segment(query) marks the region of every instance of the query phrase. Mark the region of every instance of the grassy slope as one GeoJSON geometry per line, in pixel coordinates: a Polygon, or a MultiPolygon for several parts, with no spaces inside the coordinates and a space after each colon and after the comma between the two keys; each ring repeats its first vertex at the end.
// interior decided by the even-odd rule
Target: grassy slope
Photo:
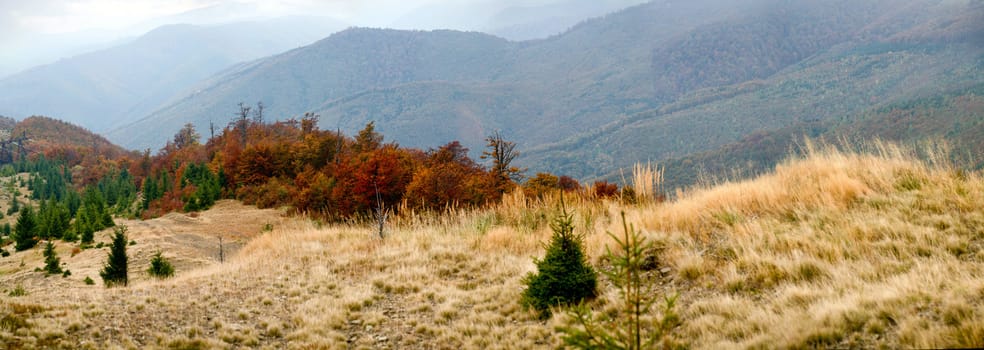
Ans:
{"type": "MultiPolygon", "coordinates": [[[[680,292],[679,310],[684,324],[675,333],[696,348],[845,346],[932,347],[983,346],[984,283],[979,277],[984,271],[984,180],[979,173],[962,173],[941,165],[914,161],[915,156],[893,147],[875,144],[870,156],[810,148],[807,158],[783,162],[772,173],[747,181],[684,193],[675,201],[657,205],[625,206],[616,203],[574,202],[578,231],[584,233],[591,262],[603,266],[604,245],[612,243],[605,231],[619,231],[618,211],[625,211],[629,220],[659,243],[658,268],[647,273],[655,290],[680,292]]],[[[3,288],[22,283],[29,295],[0,298],[0,342],[14,346],[158,347],[203,345],[207,347],[252,346],[311,348],[546,348],[559,344],[552,329],[562,321],[560,316],[543,323],[518,306],[522,276],[534,268],[530,257],[539,255],[549,234],[545,219],[554,215],[552,205],[527,207],[525,198],[513,196],[495,210],[434,217],[398,218],[383,242],[363,228],[341,226],[320,228],[298,218],[276,223],[274,231],[252,238],[229,263],[221,265],[202,257],[199,264],[178,263],[178,277],[160,282],[138,277],[126,290],[83,286],[78,280],[104,258],[99,251],[87,251],[74,258],[61,254],[75,274],[67,280],[28,271],[41,264],[39,249],[3,258],[3,288]],[[30,262],[18,272],[16,261],[30,262]]],[[[178,214],[144,223],[132,223],[138,270],[156,240],[173,243],[164,252],[188,257],[200,254],[171,239],[176,233],[153,234],[141,226],[169,227],[181,222],[210,222],[213,226],[184,226],[190,234],[218,229],[257,233],[259,223],[276,219],[276,212],[248,209],[226,203],[194,220],[178,214]]],[[[618,292],[603,284],[604,300],[616,298],[618,292]]]]}

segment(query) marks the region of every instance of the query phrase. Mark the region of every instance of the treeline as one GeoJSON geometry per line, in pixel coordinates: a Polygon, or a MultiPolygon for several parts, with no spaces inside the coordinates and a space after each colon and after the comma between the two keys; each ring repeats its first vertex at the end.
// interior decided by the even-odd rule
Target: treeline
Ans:
{"type": "Polygon", "coordinates": [[[496,134],[488,138],[489,149],[483,155],[492,165],[486,169],[468,156],[468,150],[457,141],[425,151],[386,142],[370,123],[355,136],[349,137],[337,131],[319,130],[317,115],[308,114],[301,119],[264,123],[260,108],[241,107],[240,116],[204,143],[192,125],[187,125],[155,156],[148,159],[150,166],[142,185],[143,199],[141,203],[144,217],[152,217],[176,210],[192,211],[206,209],[220,198],[233,198],[262,207],[288,206],[296,212],[327,219],[341,219],[370,213],[380,206],[388,209],[407,208],[418,210],[438,210],[447,206],[472,207],[499,200],[502,194],[515,186],[521,171],[510,164],[518,154],[513,143],[496,134]]]}
{"type": "MultiPolygon", "coordinates": [[[[254,107],[241,105],[237,117],[220,129],[211,127],[206,141],[191,124],[185,125],[159,152],[106,152],[112,146],[99,145],[99,150],[89,151],[81,143],[58,144],[56,138],[32,135],[36,129],[43,136],[48,125],[68,134],[80,134],[69,139],[96,139],[82,128],[72,129],[50,118],[34,117],[28,132],[34,152],[10,165],[9,173],[30,173],[28,184],[39,216],[62,218],[62,222],[54,227],[80,239],[111,225],[111,216],[152,218],[174,211],[192,212],[208,209],[219,199],[228,198],[263,207],[290,207],[294,212],[329,220],[340,220],[369,214],[381,207],[391,211],[405,209],[420,211],[475,207],[499,201],[504,193],[522,184],[527,196],[534,197],[561,189],[571,191],[581,189],[580,183],[570,177],[541,173],[524,180],[523,171],[511,165],[519,154],[516,144],[495,133],[486,139],[487,148],[481,152],[482,164],[468,156],[469,150],[456,141],[428,150],[405,148],[384,139],[371,122],[355,135],[347,136],[338,131],[318,129],[318,115],[308,114],[299,119],[269,122],[264,120],[262,103],[254,107]]],[[[611,196],[620,193],[614,184],[600,183],[587,190],[595,196],[611,196]]],[[[62,237],[65,233],[40,235],[62,237]]]]}

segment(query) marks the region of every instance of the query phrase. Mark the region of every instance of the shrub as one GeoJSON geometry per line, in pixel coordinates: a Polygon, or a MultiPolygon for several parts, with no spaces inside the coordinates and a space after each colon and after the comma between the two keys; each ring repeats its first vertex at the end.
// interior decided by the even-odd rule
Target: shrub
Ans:
{"type": "Polygon", "coordinates": [[[94,285],[95,283],[93,279],[90,279],[92,278],[88,276],[82,281],[87,285],[94,285]]]}
{"type": "Polygon", "coordinates": [[[17,285],[15,288],[8,293],[8,296],[15,297],[21,296],[25,296],[28,294],[27,292],[22,285],[17,285]]]}
{"type": "Polygon", "coordinates": [[[162,252],[158,251],[151,260],[150,265],[147,271],[151,276],[163,279],[164,278],[172,277],[174,274],[174,268],[168,260],[162,256],[162,252]]]}
{"type": "Polygon", "coordinates": [[[541,317],[550,317],[550,307],[562,305],[572,305],[596,297],[597,285],[597,274],[587,262],[583,247],[583,236],[574,234],[573,217],[564,210],[561,217],[557,218],[551,225],[553,232],[550,245],[547,247],[545,257],[541,260],[535,261],[538,272],[527,275],[522,281],[528,286],[522,295],[521,304],[525,307],[531,307],[538,311],[541,317]]]}
{"type": "Polygon", "coordinates": [[[610,198],[618,195],[619,191],[617,184],[610,183],[606,181],[596,181],[592,187],[592,191],[593,195],[597,198],[610,198]]]}

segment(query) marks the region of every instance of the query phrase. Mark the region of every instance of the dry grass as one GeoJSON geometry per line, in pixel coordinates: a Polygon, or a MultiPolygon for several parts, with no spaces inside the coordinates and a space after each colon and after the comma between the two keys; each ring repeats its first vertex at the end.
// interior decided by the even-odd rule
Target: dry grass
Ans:
{"type": "MultiPolygon", "coordinates": [[[[129,224],[140,249],[137,260],[149,259],[154,245],[168,242],[177,262],[177,278],[161,281],[140,277],[128,288],[108,289],[79,282],[98,268],[105,253],[87,250],[74,257],[58,251],[74,273],[69,279],[42,277],[32,269],[40,265],[40,251],[34,250],[0,260],[0,280],[5,288],[23,284],[29,295],[17,297],[0,296],[0,343],[9,347],[122,348],[294,348],[491,349],[550,348],[560,345],[553,328],[563,321],[563,314],[544,322],[518,306],[522,276],[534,268],[531,257],[540,255],[560,199],[530,200],[517,191],[498,208],[474,212],[449,210],[447,215],[399,216],[389,228],[386,240],[379,240],[370,229],[356,226],[323,227],[301,219],[283,219],[275,212],[246,208],[227,202],[197,218],[174,216],[129,224]],[[216,232],[240,232],[245,244],[226,264],[218,264],[206,246],[216,232]],[[260,233],[265,222],[274,222],[273,232],[260,233]]],[[[807,156],[780,164],[774,173],[749,181],[728,183],[683,194],[674,201],[633,206],[566,197],[593,262],[605,269],[604,250],[611,242],[605,231],[618,231],[620,210],[657,245],[651,281],[659,291],[680,294],[678,310],[683,322],[675,335],[696,348],[904,347],[911,348],[984,346],[984,200],[984,180],[979,173],[964,173],[946,167],[941,153],[927,152],[921,156],[897,147],[877,144],[868,152],[846,152],[811,146],[807,156]]],[[[612,300],[618,293],[605,282],[602,300],[612,300]]]]}

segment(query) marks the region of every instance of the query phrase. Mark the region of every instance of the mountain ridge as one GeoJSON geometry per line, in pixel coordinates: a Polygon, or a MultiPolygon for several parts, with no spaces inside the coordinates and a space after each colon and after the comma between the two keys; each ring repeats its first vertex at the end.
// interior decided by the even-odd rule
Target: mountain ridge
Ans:
{"type": "Polygon", "coordinates": [[[0,114],[23,118],[32,115],[49,115],[84,125],[95,130],[104,130],[139,115],[147,114],[182,89],[239,61],[255,59],[301,45],[324,35],[324,31],[339,25],[321,19],[305,17],[292,17],[286,19],[207,26],[180,24],[162,26],[120,45],[63,59],[53,63],[35,67],[0,80],[0,114]]]}
{"type": "Polygon", "coordinates": [[[692,2],[656,1],[581,22],[560,36],[517,43],[481,34],[451,31],[398,31],[362,28],[345,31],[308,46],[234,70],[210,82],[218,91],[203,91],[155,112],[142,121],[108,134],[125,145],[131,142],[156,143],[189,120],[203,130],[208,118],[229,118],[238,102],[263,102],[274,119],[298,118],[307,111],[321,115],[321,127],[352,133],[372,121],[394,141],[411,146],[425,146],[457,140],[472,150],[484,147],[482,136],[496,129],[523,146],[523,166],[588,179],[603,178],[640,160],[668,161],[727,146],[757,132],[780,130],[805,120],[851,117],[879,106],[939,94],[983,80],[981,66],[973,60],[982,53],[975,40],[984,34],[976,20],[983,12],[968,3],[943,3],[929,0],[853,2],[849,1],[795,3],[767,0],[739,4],[709,0],[692,2]],[[332,47],[334,56],[318,54],[332,47]]]}

